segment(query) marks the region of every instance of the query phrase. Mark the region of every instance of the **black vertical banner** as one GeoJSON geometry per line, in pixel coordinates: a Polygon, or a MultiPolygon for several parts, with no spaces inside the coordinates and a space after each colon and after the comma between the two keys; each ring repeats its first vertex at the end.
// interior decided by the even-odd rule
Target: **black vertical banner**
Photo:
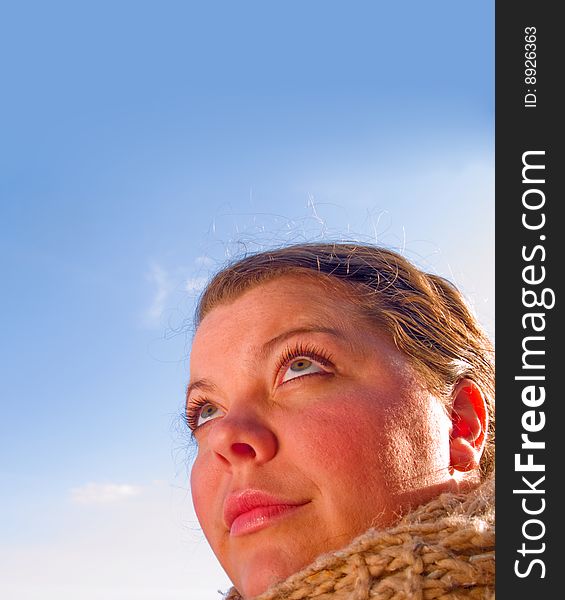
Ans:
{"type": "Polygon", "coordinates": [[[562,579],[565,574],[562,524],[565,519],[565,467],[565,429],[561,433],[561,413],[565,395],[558,387],[558,382],[565,369],[565,349],[562,338],[562,281],[565,270],[565,233],[560,232],[559,205],[565,203],[563,188],[565,173],[562,98],[560,91],[564,70],[561,58],[565,58],[560,39],[565,39],[557,12],[558,3],[541,0],[534,1],[496,1],[496,394],[496,451],[497,595],[499,599],[564,597],[562,579]]]}

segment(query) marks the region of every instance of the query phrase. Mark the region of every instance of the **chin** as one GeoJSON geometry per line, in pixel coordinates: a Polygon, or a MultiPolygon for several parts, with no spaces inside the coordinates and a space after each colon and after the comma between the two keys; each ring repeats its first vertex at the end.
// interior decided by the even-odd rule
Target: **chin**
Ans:
{"type": "Polygon", "coordinates": [[[242,558],[242,568],[238,570],[237,577],[231,578],[238,590],[246,600],[250,600],[264,592],[270,587],[281,582],[311,562],[307,557],[301,562],[298,557],[284,551],[280,548],[264,548],[258,549],[255,556],[242,558]]]}
{"type": "Polygon", "coordinates": [[[272,586],[285,580],[291,573],[285,574],[281,573],[276,570],[272,570],[268,571],[263,569],[259,572],[250,573],[242,579],[240,585],[236,586],[238,590],[245,600],[251,600],[266,591],[272,586]]]}

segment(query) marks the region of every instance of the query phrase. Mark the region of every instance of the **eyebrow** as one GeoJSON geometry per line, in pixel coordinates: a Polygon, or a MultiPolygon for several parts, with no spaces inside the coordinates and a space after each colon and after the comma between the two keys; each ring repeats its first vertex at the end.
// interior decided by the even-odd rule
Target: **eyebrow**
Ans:
{"type": "Polygon", "coordinates": [[[187,404],[190,396],[190,395],[194,390],[198,390],[210,393],[216,392],[217,386],[210,381],[206,379],[200,379],[188,384],[185,397],[187,404]]]}

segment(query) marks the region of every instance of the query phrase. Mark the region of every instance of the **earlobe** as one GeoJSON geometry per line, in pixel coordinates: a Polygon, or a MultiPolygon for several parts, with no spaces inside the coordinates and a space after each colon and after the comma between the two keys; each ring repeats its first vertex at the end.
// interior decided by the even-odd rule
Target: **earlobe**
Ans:
{"type": "Polygon", "coordinates": [[[463,379],[455,386],[452,397],[451,416],[452,427],[450,435],[450,466],[452,470],[464,472],[477,469],[484,449],[488,424],[488,417],[485,400],[480,390],[475,383],[468,379],[463,379]]]}

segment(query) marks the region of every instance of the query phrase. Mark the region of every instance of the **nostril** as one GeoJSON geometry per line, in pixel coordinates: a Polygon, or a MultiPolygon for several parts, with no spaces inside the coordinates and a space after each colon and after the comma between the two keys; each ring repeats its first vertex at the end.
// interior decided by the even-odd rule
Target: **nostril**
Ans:
{"type": "Polygon", "coordinates": [[[248,444],[244,443],[233,443],[232,446],[232,451],[239,456],[244,457],[255,458],[256,454],[255,450],[248,444]]]}

